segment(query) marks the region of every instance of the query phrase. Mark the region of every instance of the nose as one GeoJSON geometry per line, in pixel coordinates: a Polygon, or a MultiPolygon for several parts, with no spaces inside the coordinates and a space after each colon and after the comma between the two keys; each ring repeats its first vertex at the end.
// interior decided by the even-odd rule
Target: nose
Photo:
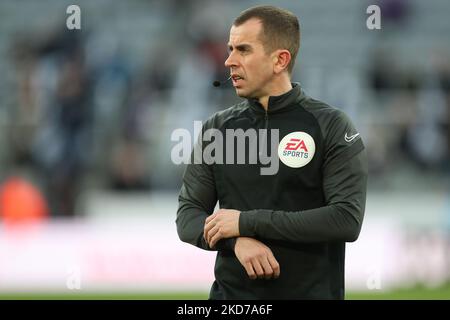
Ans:
{"type": "Polygon", "coordinates": [[[233,53],[234,52],[230,52],[229,56],[228,57],[225,61],[224,65],[228,68],[235,67],[237,64],[235,57],[233,53]]]}

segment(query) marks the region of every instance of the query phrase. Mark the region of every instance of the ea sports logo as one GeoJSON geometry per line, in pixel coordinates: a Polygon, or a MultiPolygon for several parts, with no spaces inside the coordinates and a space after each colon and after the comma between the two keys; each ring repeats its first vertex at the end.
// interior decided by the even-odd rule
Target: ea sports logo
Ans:
{"type": "Polygon", "coordinates": [[[281,161],[287,166],[294,168],[299,168],[304,166],[308,164],[312,159],[315,153],[315,143],[312,137],[308,133],[297,131],[299,132],[293,132],[285,136],[281,141],[278,148],[278,154],[281,161]]]}

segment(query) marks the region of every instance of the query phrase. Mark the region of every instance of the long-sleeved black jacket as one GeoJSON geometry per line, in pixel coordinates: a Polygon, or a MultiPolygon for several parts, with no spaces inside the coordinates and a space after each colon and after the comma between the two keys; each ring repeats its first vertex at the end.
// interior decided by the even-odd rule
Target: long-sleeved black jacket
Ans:
{"type": "Polygon", "coordinates": [[[365,149],[360,136],[347,116],[341,111],[306,95],[300,85],[294,83],[292,90],[280,96],[270,97],[267,113],[257,101],[249,99],[215,114],[204,123],[203,132],[213,127],[225,133],[226,129],[278,129],[280,142],[278,153],[280,158],[278,171],[271,175],[261,175],[261,168],[268,167],[259,162],[255,164],[188,164],[183,177],[183,183],[179,196],[179,205],[176,222],[180,239],[206,250],[211,250],[203,238],[204,220],[212,213],[218,200],[221,208],[240,210],[239,231],[241,236],[254,237],[269,246],[280,265],[281,273],[278,279],[267,280],[263,279],[251,280],[234,254],[235,239],[224,239],[218,242],[215,269],[215,279],[210,294],[210,299],[344,299],[344,276],[345,242],[355,241],[359,235],[365,210],[367,175],[367,162],[365,149]],[[304,160],[282,161],[294,155],[304,160]],[[283,155],[287,151],[291,151],[288,157],[283,155]]]}

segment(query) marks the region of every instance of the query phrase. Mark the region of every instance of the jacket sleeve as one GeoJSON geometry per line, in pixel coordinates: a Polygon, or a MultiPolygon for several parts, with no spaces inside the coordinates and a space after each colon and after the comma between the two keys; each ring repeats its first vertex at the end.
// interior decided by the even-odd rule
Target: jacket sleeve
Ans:
{"type": "Polygon", "coordinates": [[[340,241],[352,242],[358,238],[362,224],[365,210],[367,178],[368,173],[366,152],[360,136],[356,134],[353,126],[345,114],[340,114],[332,123],[326,126],[325,155],[322,169],[323,179],[323,187],[326,205],[318,208],[292,212],[272,210],[257,210],[243,211],[240,216],[239,227],[241,236],[256,237],[263,239],[278,240],[292,242],[317,242],[340,241]]]}
{"type": "MultiPolygon", "coordinates": [[[[209,247],[203,236],[204,223],[207,217],[212,214],[217,202],[217,195],[212,166],[205,163],[200,158],[203,152],[198,152],[192,151],[191,163],[187,165],[183,177],[183,183],[179,195],[179,204],[176,221],[177,230],[180,240],[206,250],[234,250],[235,238],[223,239],[219,241],[214,249],[209,247]]],[[[203,149],[200,136],[195,148],[203,149]]]]}

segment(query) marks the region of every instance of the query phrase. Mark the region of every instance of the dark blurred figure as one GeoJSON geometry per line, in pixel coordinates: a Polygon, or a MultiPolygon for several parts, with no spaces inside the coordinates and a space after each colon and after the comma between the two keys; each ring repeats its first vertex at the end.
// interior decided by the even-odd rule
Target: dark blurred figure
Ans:
{"type": "Polygon", "coordinates": [[[62,66],[62,72],[55,103],[57,118],[61,131],[62,146],[59,157],[50,170],[49,187],[50,195],[55,194],[57,196],[50,200],[55,213],[59,212],[64,215],[75,215],[76,198],[82,176],[85,154],[89,152],[87,149],[89,144],[88,135],[89,114],[90,112],[88,102],[88,84],[83,72],[82,57],[79,55],[65,61],[62,66]]]}
{"type": "Polygon", "coordinates": [[[118,136],[114,143],[115,147],[111,149],[112,155],[110,162],[110,185],[113,189],[123,191],[129,191],[146,190],[150,188],[150,183],[145,154],[146,146],[146,141],[145,132],[151,128],[146,127],[149,109],[154,106],[153,99],[153,90],[157,90],[151,87],[149,82],[145,81],[132,89],[131,98],[126,102],[121,114],[121,121],[119,124],[119,129],[118,136]]]}
{"type": "Polygon", "coordinates": [[[32,164],[31,146],[33,142],[33,138],[39,125],[40,113],[35,76],[38,65],[38,58],[37,53],[30,39],[24,35],[17,34],[15,41],[12,46],[10,56],[16,69],[17,95],[17,107],[9,109],[9,116],[13,119],[9,132],[9,153],[11,157],[10,161],[16,165],[28,165],[32,164]]]}
{"type": "Polygon", "coordinates": [[[113,152],[112,165],[111,185],[113,189],[123,191],[129,191],[148,190],[150,187],[150,181],[146,169],[146,163],[145,158],[143,155],[143,145],[137,141],[124,139],[120,144],[119,142],[117,149],[113,152]]]}
{"type": "Polygon", "coordinates": [[[408,157],[422,170],[429,170],[439,172],[445,171],[449,166],[449,112],[448,95],[449,97],[448,80],[450,77],[450,69],[448,61],[448,55],[437,52],[431,56],[431,62],[428,68],[421,77],[423,83],[417,95],[417,101],[418,107],[415,111],[415,121],[410,124],[406,129],[405,136],[405,147],[408,157]]]}
{"type": "Polygon", "coordinates": [[[381,94],[388,90],[397,89],[399,85],[399,81],[398,72],[395,63],[392,58],[393,57],[388,54],[388,50],[377,49],[371,59],[372,63],[368,70],[369,84],[372,88],[376,94],[381,94]]]}
{"type": "Polygon", "coordinates": [[[48,105],[44,113],[45,117],[37,133],[33,151],[35,161],[47,189],[47,197],[49,202],[51,214],[55,216],[74,216],[76,212],[76,202],[86,165],[90,155],[90,131],[91,119],[90,96],[90,85],[85,68],[81,39],[80,39],[67,32],[52,39],[41,48],[41,59],[58,70],[56,76],[56,84],[48,93],[48,105]]]}
{"type": "Polygon", "coordinates": [[[450,55],[447,51],[443,53],[439,54],[436,60],[438,84],[443,96],[445,107],[444,114],[440,120],[440,125],[441,129],[444,133],[445,137],[447,150],[446,157],[444,164],[444,168],[448,174],[450,171],[450,61],[450,55]]]}

